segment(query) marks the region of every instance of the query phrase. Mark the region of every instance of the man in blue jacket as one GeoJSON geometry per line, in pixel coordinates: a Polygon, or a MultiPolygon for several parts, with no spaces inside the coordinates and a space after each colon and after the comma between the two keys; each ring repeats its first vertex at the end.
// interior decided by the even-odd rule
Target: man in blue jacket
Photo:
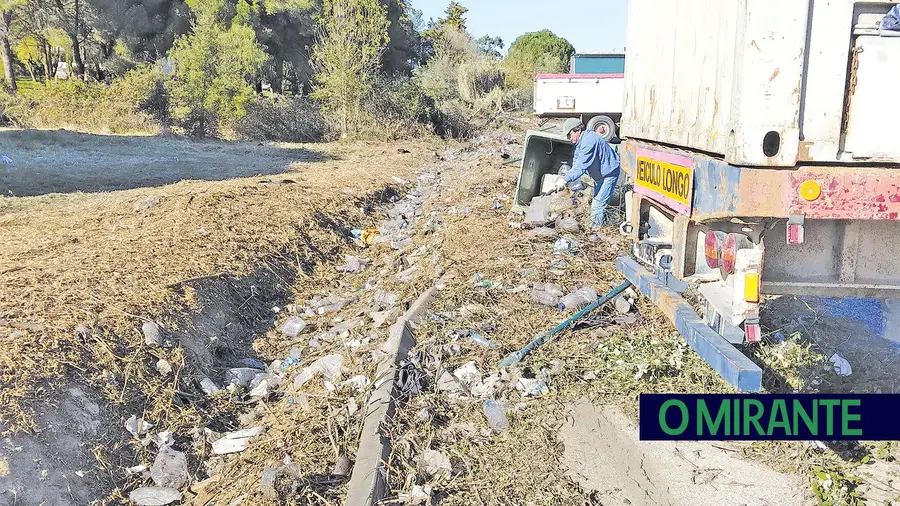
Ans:
{"type": "Polygon", "coordinates": [[[590,217],[593,227],[603,226],[607,208],[614,192],[620,173],[620,159],[616,152],[603,137],[593,131],[584,131],[584,127],[578,119],[571,118],[566,120],[563,126],[563,130],[569,140],[575,144],[575,148],[572,167],[557,183],[557,190],[565,189],[568,184],[578,180],[587,173],[594,181],[594,195],[591,205],[590,217]]]}

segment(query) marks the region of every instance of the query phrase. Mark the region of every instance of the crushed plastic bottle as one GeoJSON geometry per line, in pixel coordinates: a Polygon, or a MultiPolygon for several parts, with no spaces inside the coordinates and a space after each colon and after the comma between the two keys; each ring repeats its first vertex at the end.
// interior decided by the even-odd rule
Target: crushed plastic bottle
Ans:
{"type": "Polygon", "coordinates": [[[590,287],[583,287],[563,297],[560,301],[558,307],[561,310],[575,310],[580,309],[594,302],[598,299],[598,295],[594,289],[590,287]]]}
{"type": "Polygon", "coordinates": [[[499,430],[505,430],[509,428],[509,422],[503,409],[495,399],[485,399],[483,403],[483,413],[492,429],[499,430]]]}
{"type": "Polygon", "coordinates": [[[563,294],[557,285],[549,283],[535,283],[532,292],[532,297],[537,303],[548,306],[555,307],[559,304],[560,298],[563,294]]]}

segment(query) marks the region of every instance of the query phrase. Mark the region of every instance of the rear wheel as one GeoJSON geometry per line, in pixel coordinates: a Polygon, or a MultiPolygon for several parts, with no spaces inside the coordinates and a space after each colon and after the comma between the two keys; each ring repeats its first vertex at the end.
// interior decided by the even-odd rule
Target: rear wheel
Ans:
{"type": "Polygon", "coordinates": [[[607,116],[599,115],[590,119],[586,126],[587,130],[592,130],[601,135],[605,140],[610,141],[616,136],[616,129],[615,122],[607,116]]]}

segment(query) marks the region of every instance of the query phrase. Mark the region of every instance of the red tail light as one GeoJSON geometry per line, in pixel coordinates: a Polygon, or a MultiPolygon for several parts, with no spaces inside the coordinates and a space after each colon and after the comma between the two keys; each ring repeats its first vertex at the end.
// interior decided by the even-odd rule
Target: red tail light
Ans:
{"type": "Polygon", "coordinates": [[[715,232],[711,231],[706,234],[705,241],[705,256],[708,267],[712,269],[719,267],[723,244],[725,238],[725,234],[721,232],[715,232]]]}
{"type": "Polygon", "coordinates": [[[735,263],[737,251],[744,248],[750,247],[750,242],[748,238],[740,234],[736,234],[730,233],[725,236],[720,259],[720,267],[723,273],[730,274],[734,272],[735,263]]]}

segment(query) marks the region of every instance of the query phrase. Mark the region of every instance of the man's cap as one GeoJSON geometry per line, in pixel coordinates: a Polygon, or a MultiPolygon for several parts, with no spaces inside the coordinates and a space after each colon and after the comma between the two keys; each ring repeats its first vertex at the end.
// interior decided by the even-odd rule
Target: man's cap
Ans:
{"type": "Polygon", "coordinates": [[[574,130],[581,127],[581,121],[576,118],[569,118],[564,122],[563,127],[563,134],[567,136],[574,130]]]}

